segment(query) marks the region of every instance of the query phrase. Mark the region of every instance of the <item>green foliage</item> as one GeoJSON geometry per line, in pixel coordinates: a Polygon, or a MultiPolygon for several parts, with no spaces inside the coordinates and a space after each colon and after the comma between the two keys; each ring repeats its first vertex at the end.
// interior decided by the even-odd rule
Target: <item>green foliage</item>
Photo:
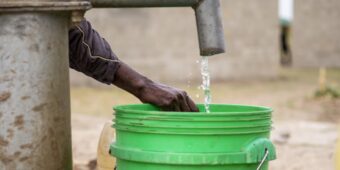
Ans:
{"type": "Polygon", "coordinates": [[[325,89],[321,90],[317,90],[314,95],[314,96],[318,98],[322,97],[326,97],[328,96],[334,98],[334,99],[339,98],[340,98],[340,93],[337,89],[330,87],[326,87],[325,89]]]}

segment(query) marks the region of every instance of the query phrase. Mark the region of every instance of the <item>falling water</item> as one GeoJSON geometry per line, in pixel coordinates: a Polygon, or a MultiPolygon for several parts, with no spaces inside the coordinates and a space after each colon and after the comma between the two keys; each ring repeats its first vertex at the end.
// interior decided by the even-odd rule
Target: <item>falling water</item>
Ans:
{"type": "Polygon", "coordinates": [[[202,56],[201,65],[201,69],[202,81],[203,79],[202,84],[201,86],[204,92],[204,103],[205,109],[207,113],[210,113],[210,108],[209,106],[211,102],[210,84],[210,76],[209,72],[208,57],[204,56],[202,56]]]}

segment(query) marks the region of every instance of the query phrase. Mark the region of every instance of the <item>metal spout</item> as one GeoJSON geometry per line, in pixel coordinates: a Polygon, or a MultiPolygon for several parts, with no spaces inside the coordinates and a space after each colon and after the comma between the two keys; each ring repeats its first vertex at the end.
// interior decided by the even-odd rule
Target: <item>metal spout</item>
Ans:
{"type": "Polygon", "coordinates": [[[132,8],[155,7],[190,7],[194,8],[196,14],[196,18],[200,51],[201,56],[209,56],[226,52],[225,51],[225,44],[220,3],[220,0],[91,0],[91,3],[94,8],[132,8]]]}
{"type": "Polygon", "coordinates": [[[201,0],[195,8],[197,26],[199,42],[201,56],[209,56],[217,54],[224,53],[225,51],[225,46],[224,31],[222,22],[222,18],[220,6],[220,0],[201,0]]]}

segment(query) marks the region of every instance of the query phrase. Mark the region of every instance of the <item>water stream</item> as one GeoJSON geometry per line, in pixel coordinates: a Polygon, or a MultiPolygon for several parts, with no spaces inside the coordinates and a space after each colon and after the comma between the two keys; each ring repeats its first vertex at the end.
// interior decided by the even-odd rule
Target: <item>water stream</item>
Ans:
{"type": "Polygon", "coordinates": [[[205,109],[207,113],[210,113],[210,108],[209,106],[211,102],[210,84],[210,80],[209,67],[208,57],[206,56],[202,56],[201,65],[201,69],[202,81],[203,79],[202,84],[201,86],[204,92],[204,103],[205,109]]]}

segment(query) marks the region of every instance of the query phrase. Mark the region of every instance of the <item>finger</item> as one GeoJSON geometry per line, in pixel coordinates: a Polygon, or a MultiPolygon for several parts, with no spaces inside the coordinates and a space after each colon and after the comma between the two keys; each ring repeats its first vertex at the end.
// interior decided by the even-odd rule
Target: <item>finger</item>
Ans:
{"type": "Polygon", "coordinates": [[[170,111],[173,111],[180,112],[181,110],[179,103],[179,97],[175,95],[172,97],[174,97],[171,101],[170,105],[172,106],[172,110],[170,111]]]}
{"type": "Polygon", "coordinates": [[[192,99],[188,96],[186,96],[186,98],[188,105],[189,106],[191,111],[194,112],[199,112],[199,109],[198,108],[192,99]]]}
{"type": "Polygon", "coordinates": [[[186,112],[190,112],[191,110],[191,109],[188,104],[187,101],[187,96],[185,92],[183,93],[181,93],[179,98],[180,100],[179,99],[179,103],[181,110],[181,111],[186,112]]]}
{"type": "Polygon", "coordinates": [[[163,103],[159,104],[160,107],[162,111],[174,111],[175,109],[173,103],[173,102],[164,101],[163,103]]]}
{"type": "Polygon", "coordinates": [[[179,103],[177,102],[175,103],[174,104],[174,111],[179,112],[181,112],[181,107],[179,103]]]}
{"type": "Polygon", "coordinates": [[[178,98],[175,98],[175,99],[171,101],[171,103],[164,106],[163,107],[165,111],[171,111],[180,112],[181,110],[180,106],[178,100],[179,102],[178,98]]]}

